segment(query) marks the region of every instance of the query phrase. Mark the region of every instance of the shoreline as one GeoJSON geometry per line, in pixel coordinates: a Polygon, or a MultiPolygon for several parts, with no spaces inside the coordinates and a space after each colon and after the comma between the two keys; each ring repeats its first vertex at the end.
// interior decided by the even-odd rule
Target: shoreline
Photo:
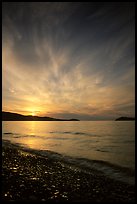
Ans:
{"type": "Polygon", "coordinates": [[[111,179],[104,175],[99,175],[94,169],[89,175],[85,172],[79,171],[77,169],[68,167],[61,162],[47,156],[41,156],[33,153],[33,154],[22,149],[20,149],[15,145],[8,145],[8,143],[4,142],[2,148],[2,201],[37,201],[56,202],[60,201],[67,202],[106,202],[110,203],[117,202],[135,202],[135,190],[134,185],[129,185],[122,182],[111,179]]]}

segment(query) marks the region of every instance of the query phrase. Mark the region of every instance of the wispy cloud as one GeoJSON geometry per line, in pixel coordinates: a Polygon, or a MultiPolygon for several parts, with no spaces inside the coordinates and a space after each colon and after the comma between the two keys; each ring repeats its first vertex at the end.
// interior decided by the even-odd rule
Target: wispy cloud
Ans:
{"type": "Polygon", "coordinates": [[[135,85],[134,73],[135,71],[135,57],[134,48],[135,38],[134,34],[135,30],[134,25],[134,3],[73,3],[69,2],[65,3],[23,3],[3,3],[2,63],[3,79],[3,110],[11,110],[19,112],[29,113],[34,109],[42,115],[48,115],[65,117],[78,115],[82,119],[110,118],[121,114],[134,115],[135,85]]]}

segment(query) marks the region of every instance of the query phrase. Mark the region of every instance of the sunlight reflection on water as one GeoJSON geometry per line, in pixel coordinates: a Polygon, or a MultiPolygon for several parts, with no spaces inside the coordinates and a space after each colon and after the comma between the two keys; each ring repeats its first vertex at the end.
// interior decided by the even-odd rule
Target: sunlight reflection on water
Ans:
{"type": "Polygon", "coordinates": [[[3,138],[15,143],[19,143],[27,147],[40,150],[49,150],[71,156],[92,159],[108,161],[114,163],[125,166],[134,168],[135,162],[135,143],[134,145],[135,137],[135,124],[133,121],[127,122],[105,121],[85,121],[65,122],[61,121],[61,122],[56,121],[52,122],[48,121],[25,121],[9,122],[3,122],[2,132],[3,130],[3,138]]]}

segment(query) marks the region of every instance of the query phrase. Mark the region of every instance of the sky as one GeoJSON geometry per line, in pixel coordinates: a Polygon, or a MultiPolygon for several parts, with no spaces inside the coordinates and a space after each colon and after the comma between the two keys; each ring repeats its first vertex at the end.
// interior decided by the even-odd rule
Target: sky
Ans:
{"type": "Polygon", "coordinates": [[[77,118],[81,120],[112,120],[121,116],[135,116],[135,7],[134,2],[77,2],[4,2],[2,4],[2,110],[27,115],[32,115],[45,116],[68,119],[69,118],[77,118]]]}

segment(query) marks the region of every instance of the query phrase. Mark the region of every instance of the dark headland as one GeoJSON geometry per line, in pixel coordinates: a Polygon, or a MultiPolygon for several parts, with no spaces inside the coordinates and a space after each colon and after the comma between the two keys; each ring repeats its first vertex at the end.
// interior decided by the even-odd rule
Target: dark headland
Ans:
{"type": "Polygon", "coordinates": [[[27,115],[16,114],[18,113],[4,112],[3,110],[2,115],[2,121],[80,121],[77,119],[67,119],[69,120],[65,119],[59,119],[48,117],[33,116],[29,115],[25,116],[27,115]]]}
{"type": "Polygon", "coordinates": [[[120,117],[115,120],[116,121],[134,121],[136,119],[132,117],[120,117]]]}

